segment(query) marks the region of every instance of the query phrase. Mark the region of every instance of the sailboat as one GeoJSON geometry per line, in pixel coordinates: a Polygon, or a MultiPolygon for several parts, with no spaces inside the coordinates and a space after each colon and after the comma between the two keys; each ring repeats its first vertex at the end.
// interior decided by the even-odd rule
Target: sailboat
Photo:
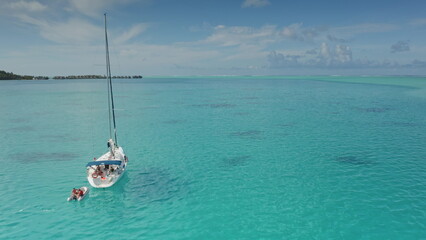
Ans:
{"type": "Polygon", "coordinates": [[[109,54],[106,13],[104,14],[105,32],[106,54],[106,68],[107,74],[108,96],[109,125],[110,139],[106,142],[109,149],[106,153],[90,162],[86,164],[88,181],[94,188],[105,188],[113,186],[121,178],[125,172],[128,161],[128,159],[124,152],[123,148],[118,145],[117,140],[117,136],[114,103],[112,81],[109,54]]]}

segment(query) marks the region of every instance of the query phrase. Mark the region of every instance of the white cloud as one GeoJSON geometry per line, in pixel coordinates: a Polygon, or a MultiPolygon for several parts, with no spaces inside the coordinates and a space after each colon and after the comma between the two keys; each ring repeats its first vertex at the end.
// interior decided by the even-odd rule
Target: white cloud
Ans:
{"type": "Polygon", "coordinates": [[[290,68],[298,69],[303,68],[308,69],[308,68],[337,70],[338,69],[357,69],[357,71],[360,69],[400,69],[423,69],[426,65],[426,61],[417,59],[409,61],[401,62],[389,60],[379,60],[357,59],[353,59],[352,55],[352,51],[350,47],[345,45],[336,45],[333,47],[326,43],[322,43],[318,49],[309,50],[304,53],[292,53],[288,51],[272,51],[267,54],[266,59],[268,63],[268,68],[273,69],[286,69],[286,71],[290,68]]]}
{"type": "Polygon", "coordinates": [[[59,43],[72,44],[77,44],[94,42],[98,42],[103,39],[103,28],[94,25],[86,21],[77,18],[69,20],[65,22],[57,22],[40,20],[26,15],[20,15],[16,16],[23,22],[32,25],[36,26],[39,30],[42,37],[53,42],[59,43]]]}
{"type": "Polygon", "coordinates": [[[269,5],[271,3],[267,0],[245,0],[242,5],[243,8],[252,7],[261,7],[269,5]]]}
{"type": "Polygon", "coordinates": [[[318,54],[314,60],[315,63],[319,65],[332,66],[332,67],[345,65],[353,63],[352,62],[352,51],[350,47],[345,45],[342,45],[338,44],[334,46],[334,49],[330,47],[328,43],[323,42],[320,47],[320,50],[318,54]]]}
{"type": "Polygon", "coordinates": [[[315,55],[318,53],[317,49],[309,49],[311,50],[306,50],[305,52],[306,54],[315,55]]]}
{"type": "Polygon", "coordinates": [[[410,22],[409,24],[415,26],[422,26],[426,25],[426,18],[418,18],[420,19],[415,19],[410,22]]]}
{"type": "Polygon", "coordinates": [[[320,47],[319,56],[326,61],[329,61],[331,57],[331,52],[328,44],[324,42],[323,42],[320,47]]]}
{"type": "Polygon", "coordinates": [[[362,24],[352,25],[347,26],[337,27],[330,29],[331,32],[336,34],[340,36],[349,37],[360,34],[369,33],[375,33],[388,32],[393,31],[399,29],[399,26],[394,24],[372,23],[366,23],[362,24]]]}
{"type": "MultiPolygon", "coordinates": [[[[86,44],[99,42],[103,41],[103,27],[92,23],[86,18],[78,14],[73,13],[71,19],[66,19],[58,17],[50,11],[40,12],[48,8],[41,3],[34,1],[10,1],[5,4],[6,8],[0,11],[3,14],[18,20],[17,24],[33,26],[43,38],[56,43],[67,44],[86,44]]],[[[76,11],[87,16],[92,16],[99,20],[105,9],[113,5],[122,4],[127,4],[134,0],[124,0],[119,2],[112,0],[93,0],[89,1],[81,0],[66,0],[68,1],[56,4],[54,2],[52,9],[71,11],[76,11]]],[[[147,24],[140,23],[133,26],[128,30],[123,32],[117,37],[112,39],[119,43],[123,43],[135,37],[142,32],[146,30],[147,24]]],[[[149,0],[142,0],[146,2],[149,0]]]]}
{"type": "Polygon", "coordinates": [[[212,58],[218,56],[218,52],[210,50],[202,50],[183,46],[171,45],[165,45],[143,44],[131,44],[119,47],[121,56],[132,56],[132,58],[145,59],[151,63],[155,64],[162,63],[174,64],[191,62],[192,61],[197,61],[201,59],[205,59],[212,58]]]}
{"type": "Polygon", "coordinates": [[[299,31],[302,24],[298,23],[299,24],[293,24],[283,28],[282,33],[281,31],[282,36],[289,38],[294,38],[295,40],[298,36],[299,31]]]}
{"type": "Polygon", "coordinates": [[[352,51],[350,47],[345,45],[336,45],[335,52],[335,59],[340,63],[350,63],[352,60],[352,51]]]}
{"type": "Polygon", "coordinates": [[[299,55],[292,55],[280,53],[273,51],[267,55],[267,59],[269,63],[269,67],[272,68],[276,68],[295,67],[301,65],[300,61],[298,60],[302,57],[299,55]]]}
{"type": "Polygon", "coordinates": [[[153,0],[119,0],[121,1],[113,0],[69,0],[69,8],[68,10],[72,11],[76,11],[90,17],[99,18],[99,16],[106,12],[108,13],[108,10],[114,10],[123,6],[136,2],[139,4],[144,3],[149,3],[153,0]]]}
{"type": "Polygon", "coordinates": [[[232,63],[232,64],[236,62],[258,62],[258,60],[263,58],[264,54],[265,54],[263,46],[255,45],[244,44],[239,46],[238,47],[227,52],[225,52],[221,51],[228,56],[223,58],[223,61],[228,61],[232,63]]]}
{"type": "Polygon", "coordinates": [[[416,59],[411,62],[405,65],[406,67],[421,68],[425,68],[426,66],[426,61],[423,61],[421,60],[416,59]]]}
{"type": "Polygon", "coordinates": [[[47,6],[44,5],[36,1],[19,1],[15,2],[12,2],[8,4],[8,7],[13,10],[22,11],[36,12],[43,11],[47,9],[47,6]]]}
{"type": "Polygon", "coordinates": [[[76,10],[81,13],[88,16],[94,17],[98,17],[107,10],[110,6],[114,4],[114,0],[89,0],[91,1],[85,0],[70,0],[70,4],[73,10],[76,10]]]}
{"type": "MultiPolygon", "coordinates": [[[[22,74],[49,75],[96,74],[104,74],[105,70],[105,54],[104,43],[102,42],[97,45],[77,45],[71,44],[49,45],[10,50],[7,54],[7,58],[0,58],[0,64],[10,71],[14,71],[22,74]],[[25,66],[25,72],[19,71],[19,67],[25,66]],[[40,60],[35,62],[34,59],[40,60]]],[[[205,67],[208,69],[218,66],[216,60],[223,57],[221,52],[208,49],[201,49],[176,45],[159,45],[138,43],[134,44],[110,45],[112,74],[115,75],[126,75],[141,74],[145,75],[160,74],[176,74],[176,65],[199,67],[197,68],[205,67]],[[207,68],[206,63],[211,63],[207,68]]]]}
{"type": "Polygon", "coordinates": [[[53,23],[43,27],[41,30],[41,35],[47,39],[57,42],[62,43],[72,43],[70,44],[79,43],[87,43],[98,40],[102,39],[103,33],[102,28],[91,24],[85,21],[78,19],[71,19],[66,22],[60,23],[53,23]]]}
{"type": "Polygon", "coordinates": [[[244,45],[256,45],[264,47],[270,44],[286,40],[292,40],[302,42],[312,42],[320,37],[327,31],[327,27],[320,27],[304,28],[302,23],[296,23],[284,27],[280,29],[273,25],[266,25],[259,28],[244,26],[232,26],[218,25],[211,30],[213,30],[212,34],[200,42],[204,44],[215,44],[224,47],[228,47],[244,45]]]}
{"type": "MultiPolygon", "coordinates": [[[[117,52],[121,58],[120,65],[124,68],[156,72],[163,72],[163,68],[169,68],[167,73],[174,73],[173,68],[179,66],[182,71],[190,66],[196,69],[212,70],[223,69],[259,69],[265,66],[265,55],[270,68],[299,67],[333,69],[337,68],[399,66],[392,62],[384,62],[353,59],[352,48],[346,45],[348,38],[360,34],[394,31],[398,29],[398,25],[371,23],[330,28],[319,26],[304,26],[302,22],[284,26],[266,25],[259,27],[218,25],[214,27],[204,22],[200,28],[205,32],[211,32],[208,36],[200,40],[195,40],[187,42],[177,42],[161,45],[147,44],[136,39],[150,26],[145,23],[138,23],[129,28],[125,27],[120,29],[112,28],[110,38],[117,49],[112,49],[112,53],[117,52]]],[[[80,73],[79,69],[83,69],[83,65],[91,65],[87,60],[90,54],[103,55],[104,38],[103,29],[99,16],[109,7],[119,7],[134,0],[115,1],[111,0],[67,0],[56,5],[58,9],[74,10],[71,20],[67,18],[68,14],[61,14],[61,12],[44,11],[42,6],[26,4],[35,2],[16,1],[15,5],[11,4],[7,5],[13,14],[8,14],[13,18],[17,16],[21,23],[33,26],[42,37],[58,44],[54,44],[43,53],[39,50],[33,52],[33,58],[37,58],[37,54],[54,56],[55,60],[51,60],[45,56],[43,60],[46,65],[59,66],[75,65],[74,73],[80,73]],[[98,54],[91,47],[100,48],[98,54]],[[96,17],[97,20],[86,17],[96,17]],[[92,51],[86,53],[84,49],[92,51]],[[70,55],[63,59],[63,55],[70,55]]],[[[246,7],[256,7],[262,6],[261,2],[267,5],[270,1],[245,1],[246,7]]],[[[425,65],[420,53],[417,61],[411,64],[416,66],[425,65]]],[[[351,41],[356,53],[360,53],[359,49],[364,46],[355,45],[357,41],[351,41]]],[[[389,54],[389,44],[382,50],[389,54]]],[[[26,51],[17,51],[26,56],[26,51]]],[[[417,20],[416,24],[420,25],[422,21],[417,20]]],[[[367,58],[373,54],[366,54],[367,58]]],[[[100,58],[101,65],[104,60],[100,58]]],[[[51,4],[50,8],[55,9],[51,4]]]]}
{"type": "Polygon", "coordinates": [[[135,25],[115,39],[115,41],[119,43],[123,43],[126,42],[135,37],[146,30],[148,28],[148,24],[142,23],[135,25]]]}
{"type": "Polygon", "coordinates": [[[276,27],[271,25],[267,25],[257,29],[255,28],[243,26],[234,26],[228,27],[223,25],[219,25],[214,28],[214,33],[201,42],[203,43],[214,44],[227,47],[232,46],[237,46],[243,44],[255,44],[264,45],[264,44],[276,41],[277,35],[276,27]]]}
{"type": "Polygon", "coordinates": [[[4,62],[0,58],[0,65],[5,66],[5,69],[9,69],[23,74],[36,75],[45,75],[49,76],[60,75],[85,74],[104,74],[105,54],[104,46],[72,45],[52,45],[30,46],[12,50],[7,55],[4,62]]]}
{"type": "Polygon", "coordinates": [[[326,31],[328,29],[325,27],[303,28],[303,23],[295,23],[297,24],[292,24],[283,28],[280,34],[285,38],[301,41],[312,41],[316,38],[322,33],[326,31]]]}
{"type": "Polygon", "coordinates": [[[348,42],[346,39],[336,37],[332,35],[328,34],[327,36],[327,40],[331,42],[345,43],[348,42]]]}
{"type": "Polygon", "coordinates": [[[400,52],[410,51],[410,47],[408,43],[408,41],[398,41],[398,42],[392,45],[391,48],[391,53],[395,53],[400,52]]]}
{"type": "Polygon", "coordinates": [[[350,47],[345,45],[337,45],[333,47],[323,41],[320,46],[318,52],[316,49],[312,50],[305,51],[304,53],[295,54],[289,53],[290,54],[273,51],[267,55],[267,59],[270,68],[304,67],[346,67],[353,63],[352,56],[352,51],[350,47]]]}

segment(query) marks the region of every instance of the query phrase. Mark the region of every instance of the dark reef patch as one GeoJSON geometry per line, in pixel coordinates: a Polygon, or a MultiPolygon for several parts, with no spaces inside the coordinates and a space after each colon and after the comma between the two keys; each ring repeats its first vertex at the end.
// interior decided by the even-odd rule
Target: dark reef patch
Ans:
{"type": "Polygon", "coordinates": [[[18,127],[13,127],[6,130],[7,132],[11,132],[15,133],[22,132],[34,131],[35,129],[34,127],[28,126],[20,126],[18,127]]]}
{"type": "Polygon", "coordinates": [[[328,103],[328,104],[335,105],[342,105],[342,102],[340,101],[331,101],[329,102],[328,103]]]}
{"type": "Polygon", "coordinates": [[[260,105],[265,104],[263,102],[259,101],[249,101],[251,102],[247,102],[246,104],[251,105],[260,105]]]}
{"type": "Polygon", "coordinates": [[[178,120],[174,119],[175,120],[168,120],[162,121],[162,123],[167,124],[173,125],[176,124],[184,123],[186,121],[182,120],[178,120]]]}
{"type": "Polygon", "coordinates": [[[248,112],[238,112],[234,114],[240,116],[246,116],[251,114],[248,112]]]}
{"type": "Polygon", "coordinates": [[[28,162],[49,161],[55,161],[59,160],[63,161],[67,161],[75,159],[79,157],[80,156],[74,153],[64,152],[51,153],[37,152],[31,152],[33,153],[29,153],[13,154],[9,157],[13,160],[21,162],[28,162]]]}
{"type": "Polygon", "coordinates": [[[391,110],[392,110],[392,108],[386,107],[371,107],[367,108],[355,108],[359,111],[369,113],[382,113],[387,112],[391,110]]]}
{"type": "Polygon", "coordinates": [[[190,106],[197,107],[202,107],[219,108],[231,108],[237,106],[234,104],[221,103],[217,104],[195,104],[190,106]]]}
{"type": "Polygon", "coordinates": [[[12,121],[10,122],[19,123],[25,123],[29,122],[29,118],[15,118],[10,120],[12,121]]]}
{"type": "Polygon", "coordinates": [[[389,121],[383,123],[384,125],[400,127],[416,127],[420,125],[418,123],[408,122],[389,121]]]}
{"type": "Polygon", "coordinates": [[[283,128],[291,127],[295,126],[295,123],[291,123],[293,122],[289,123],[285,123],[277,124],[278,127],[285,127],[283,128]]]}
{"type": "Polygon", "coordinates": [[[158,106],[143,106],[138,109],[144,110],[149,109],[157,109],[161,107],[158,106]]]}
{"type": "Polygon", "coordinates": [[[234,132],[230,133],[230,136],[233,137],[252,138],[260,138],[263,132],[261,131],[255,130],[251,130],[249,131],[242,131],[234,132]]]}
{"type": "Polygon", "coordinates": [[[252,96],[248,96],[246,97],[242,97],[239,99],[244,99],[249,100],[260,99],[258,97],[252,96]]]}
{"type": "Polygon", "coordinates": [[[189,192],[189,182],[172,175],[168,170],[157,168],[149,168],[147,169],[142,169],[137,172],[133,172],[131,177],[129,179],[130,183],[126,186],[129,186],[131,194],[134,195],[137,200],[143,203],[162,202],[172,200],[176,200],[184,198],[189,192]]]}
{"type": "Polygon", "coordinates": [[[46,111],[38,111],[31,113],[36,116],[44,116],[54,114],[54,112],[46,111]]]}
{"type": "Polygon", "coordinates": [[[227,166],[241,166],[246,164],[247,162],[251,157],[248,155],[241,155],[243,156],[238,156],[226,158],[223,159],[223,164],[227,166]]]}
{"type": "Polygon", "coordinates": [[[70,142],[72,141],[69,136],[63,135],[44,135],[40,137],[41,139],[51,142],[70,142]]]}
{"type": "Polygon", "coordinates": [[[370,160],[362,159],[352,155],[345,155],[347,156],[342,156],[335,158],[336,161],[342,163],[356,165],[366,165],[374,163],[370,160]]]}

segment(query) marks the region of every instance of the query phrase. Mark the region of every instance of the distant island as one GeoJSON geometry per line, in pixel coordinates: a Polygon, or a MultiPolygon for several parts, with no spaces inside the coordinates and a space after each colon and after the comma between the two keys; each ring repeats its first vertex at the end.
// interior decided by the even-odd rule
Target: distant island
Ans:
{"type": "MultiPolygon", "coordinates": [[[[107,77],[103,75],[71,75],[69,76],[56,76],[51,79],[104,79],[107,77]]],[[[122,78],[128,79],[135,78],[144,78],[140,75],[136,75],[132,76],[114,76],[111,78],[115,78],[124,79],[122,78]]]]}
{"type": "Polygon", "coordinates": [[[18,75],[11,72],[8,72],[0,70],[0,80],[33,80],[34,78],[34,76],[24,75],[18,75]]]}
{"type": "MultiPolygon", "coordinates": [[[[59,76],[55,76],[51,78],[46,76],[38,76],[22,75],[18,75],[11,72],[8,72],[0,70],[0,80],[34,80],[63,79],[104,79],[107,77],[103,75],[79,75],[59,76]]],[[[129,79],[134,78],[132,79],[144,78],[140,75],[135,75],[133,76],[114,76],[111,78],[124,79],[129,79]]]]}

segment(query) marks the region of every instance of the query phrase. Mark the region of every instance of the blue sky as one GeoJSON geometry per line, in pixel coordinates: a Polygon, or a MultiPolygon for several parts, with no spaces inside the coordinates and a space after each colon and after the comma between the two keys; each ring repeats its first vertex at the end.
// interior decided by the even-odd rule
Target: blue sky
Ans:
{"type": "Polygon", "coordinates": [[[395,0],[381,1],[365,0],[352,1],[344,0],[336,1],[300,0],[296,1],[276,0],[179,0],[60,0],[56,1],[38,0],[0,0],[1,5],[0,12],[0,69],[20,74],[43,75],[104,74],[105,65],[103,29],[103,13],[108,12],[111,59],[113,75],[263,75],[426,75],[426,1],[409,1],[395,0]]]}

